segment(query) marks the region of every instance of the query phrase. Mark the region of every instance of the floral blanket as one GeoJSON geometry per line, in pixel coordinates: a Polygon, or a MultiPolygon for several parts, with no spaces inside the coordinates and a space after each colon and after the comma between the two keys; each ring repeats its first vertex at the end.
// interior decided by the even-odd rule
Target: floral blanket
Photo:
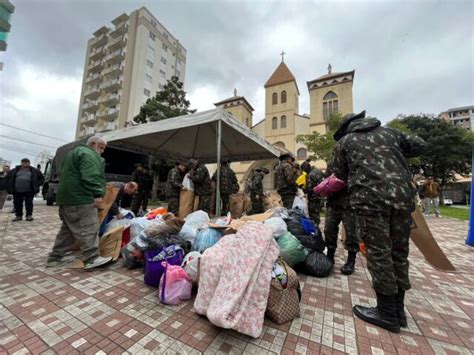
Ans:
{"type": "Polygon", "coordinates": [[[261,335],[270,287],[272,267],[279,254],[279,249],[273,237],[271,228],[257,222],[248,222],[234,235],[228,235],[221,238],[219,242],[205,251],[201,259],[200,268],[200,275],[198,293],[194,305],[196,312],[207,316],[210,322],[217,326],[233,330],[256,338],[261,335]]]}

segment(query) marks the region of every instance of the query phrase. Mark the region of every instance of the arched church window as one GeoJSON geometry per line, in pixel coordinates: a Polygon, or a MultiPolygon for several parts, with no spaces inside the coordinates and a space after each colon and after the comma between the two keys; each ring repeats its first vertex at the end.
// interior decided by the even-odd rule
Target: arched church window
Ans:
{"type": "Polygon", "coordinates": [[[278,121],[277,117],[273,117],[272,120],[272,129],[277,129],[278,127],[278,121]]]}
{"type": "Polygon", "coordinates": [[[323,117],[324,121],[328,120],[330,115],[334,113],[338,113],[338,98],[337,96],[334,92],[330,91],[323,97],[323,117]]]}
{"type": "Polygon", "coordinates": [[[284,114],[281,118],[281,121],[280,128],[286,128],[287,126],[287,119],[285,115],[284,114]]]}
{"type": "Polygon", "coordinates": [[[272,96],[272,104],[274,105],[278,104],[278,95],[277,93],[273,93],[272,96]]]}
{"type": "Polygon", "coordinates": [[[285,144],[283,142],[279,141],[275,143],[274,142],[274,146],[281,148],[285,148],[285,144]]]}
{"type": "Polygon", "coordinates": [[[281,94],[281,103],[286,103],[287,101],[287,95],[286,91],[282,91],[281,94]]]}
{"type": "Polygon", "coordinates": [[[302,160],[302,159],[306,159],[307,157],[307,150],[304,148],[299,148],[297,151],[297,159],[302,160]]]}
{"type": "Polygon", "coordinates": [[[250,118],[247,118],[246,120],[247,126],[251,127],[250,126],[250,118]]]}

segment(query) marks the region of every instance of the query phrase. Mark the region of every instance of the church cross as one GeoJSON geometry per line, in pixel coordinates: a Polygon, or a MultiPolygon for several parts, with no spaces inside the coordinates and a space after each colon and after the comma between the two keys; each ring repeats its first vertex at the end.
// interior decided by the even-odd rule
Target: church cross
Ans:
{"type": "Polygon", "coordinates": [[[286,54],[282,49],[282,52],[280,54],[282,58],[282,62],[284,62],[284,55],[286,54]]]}

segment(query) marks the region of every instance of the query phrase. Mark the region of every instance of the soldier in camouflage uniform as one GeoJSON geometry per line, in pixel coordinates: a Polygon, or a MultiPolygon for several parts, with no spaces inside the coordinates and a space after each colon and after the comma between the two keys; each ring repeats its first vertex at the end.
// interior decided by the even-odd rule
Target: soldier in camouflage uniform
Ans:
{"type": "Polygon", "coordinates": [[[185,163],[179,161],[175,163],[175,167],[171,169],[168,173],[167,179],[165,187],[165,193],[168,203],[168,211],[174,213],[172,214],[178,215],[179,211],[179,203],[180,193],[183,188],[182,183],[187,169],[185,163]]]}
{"type": "Polygon", "coordinates": [[[322,171],[315,167],[311,169],[311,166],[309,166],[309,169],[305,167],[305,169],[310,172],[307,172],[307,180],[305,190],[307,196],[308,202],[308,211],[310,219],[317,225],[319,226],[320,220],[320,213],[322,201],[313,191],[314,187],[315,187],[322,181],[323,177],[322,171]]]}
{"type": "MultiPolygon", "coordinates": [[[[354,273],[355,267],[356,256],[359,249],[359,242],[356,234],[355,221],[355,216],[349,207],[349,196],[346,188],[327,197],[325,223],[324,230],[325,242],[327,249],[327,255],[334,265],[334,257],[336,250],[340,223],[343,222],[346,237],[344,244],[345,248],[348,252],[348,257],[346,262],[341,268],[341,272],[346,275],[350,275],[354,273]]],[[[333,172],[333,165],[330,163],[325,173],[326,177],[330,176],[333,172]]]]}
{"type": "Polygon", "coordinates": [[[209,172],[207,168],[203,163],[198,160],[194,159],[190,159],[187,164],[190,169],[189,174],[189,178],[193,181],[194,185],[194,190],[195,196],[199,196],[199,204],[198,209],[208,213],[210,213],[211,209],[211,204],[212,188],[210,176],[209,172]]]}
{"type": "Polygon", "coordinates": [[[415,208],[414,199],[416,191],[406,158],[418,156],[423,151],[424,141],[416,137],[411,137],[395,129],[381,126],[380,121],[374,118],[365,118],[365,112],[357,115],[349,115],[344,118],[334,137],[338,142],[335,149],[334,170],[336,176],[348,182],[349,200],[350,207],[356,214],[356,226],[357,234],[366,244],[368,267],[377,297],[377,307],[369,308],[357,305],[352,309],[359,318],[393,332],[400,332],[400,326],[407,326],[404,304],[405,291],[410,289],[408,256],[410,227],[412,222],[411,213],[415,208]]]}
{"type": "MultiPolygon", "coordinates": [[[[221,162],[220,177],[220,196],[222,203],[221,214],[225,215],[229,210],[229,195],[239,192],[239,186],[237,178],[235,172],[231,169],[229,165],[229,160],[221,162]]],[[[215,182],[217,181],[217,173],[216,171],[211,179],[215,182]]]]}
{"type": "Polygon", "coordinates": [[[280,156],[280,163],[276,168],[275,175],[277,191],[281,197],[285,208],[291,209],[296,195],[297,189],[295,172],[293,164],[294,160],[293,156],[288,153],[280,156]]]}
{"type": "Polygon", "coordinates": [[[249,187],[252,205],[252,209],[251,214],[258,214],[264,212],[263,203],[263,177],[269,173],[268,169],[264,168],[257,168],[253,173],[252,179],[249,187]]]}

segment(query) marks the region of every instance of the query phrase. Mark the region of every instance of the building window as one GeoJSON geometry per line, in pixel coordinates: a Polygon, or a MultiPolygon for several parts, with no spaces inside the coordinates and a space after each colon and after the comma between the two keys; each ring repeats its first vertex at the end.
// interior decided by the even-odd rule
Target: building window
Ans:
{"type": "Polygon", "coordinates": [[[334,92],[330,91],[324,96],[323,101],[323,117],[324,121],[328,120],[330,115],[334,113],[338,113],[338,98],[337,96],[334,92]]]}
{"type": "Polygon", "coordinates": [[[160,75],[164,78],[166,75],[166,73],[162,70],[160,68],[160,75]]]}
{"type": "Polygon", "coordinates": [[[166,52],[167,52],[168,48],[163,42],[162,47],[163,51],[166,52]]]}
{"type": "Polygon", "coordinates": [[[272,120],[272,129],[277,129],[278,127],[278,121],[277,117],[273,117],[272,120]]]}
{"type": "Polygon", "coordinates": [[[155,41],[156,37],[155,34],[154,34],[150,32],[149,34],[149,38],[153,41],[155,41]]]}
{"type": "Polygon", "coordinates": [[[163,57],[161,57],[161,62],[166,65],[167,62],[165,58],[163,57]]]}
{"type": "Polygon", "coordinates": [[[250,122],[250,118],[247,118],[246,121],[248,127],[252,126],[251,125],[250,122]]]}
{"type": "Polygon", "coordinates": [[[164,87],[164,85],[160,83],[159,84],[159,88],[161,91],[164,87]]]}
{"type": "Polygon", "coordinates": [[[149,60],[147,60],[147,65],[149,68],[153,68],[153,62],[149,60]]]}
{"type": "Polygon", "coordinates": [[[281,94],[281,103],[286,103],[287,101],[287,95],[286,91],[282,91],[281,94]]]}
{"type": "Polygon", "coordinates": [[[286,148],[284,143],[280,141],[278,142],[277,142],[273,145],[280,148],[286,148]]]}
{"type": "Polygon", "coordinates": [[[281,128],[286,128],[287,126],[287,119],[285,115],[284,114],[281,118],[281,128]]]}
{"type": "Polygon", "coordinates": [[[152,81],[152,76],[148,74],[146,74],[145,77],[145,81],[146,83],[150,83],[151,85],[152,81]]]}
{"type": "Polygon", "coordinates": [[[299,148],[297,151],[297,159],[302,160],[307,158],[307,150],[304,148],[299,148]]]}
{"type": "Polygon", "coordinates": [[[148,55],[152,58],[153,58],[155,53],[155,49],[150,45],[148,45],[148,55]]]}
{"type": "Polygon", "coordinates": [[[150,97],[151,92],[149,91],[151,90],[145,89],[144,88],[144,92],[145,96],[150,97]]]}
{"type": "Polygon", "coordinates": [[[273,93],[272,96],[272,103],[273,105],[278,104],[278,95],[277,93],[273,93]]]}

